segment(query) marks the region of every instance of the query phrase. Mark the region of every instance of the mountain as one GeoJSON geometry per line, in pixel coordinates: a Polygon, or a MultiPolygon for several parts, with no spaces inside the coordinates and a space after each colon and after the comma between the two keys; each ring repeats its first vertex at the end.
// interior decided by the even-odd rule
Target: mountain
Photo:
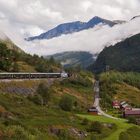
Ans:
{"type": "Polygon", "coordinates": [[[131,20],[135,19],[136,18],[140,18],[140,15],[136,15],[138,16],[134,16],[131,20]]]}
{"type": "Polygon", "coordinates": [[[90,67],[90,70],[97,72],[101,72],[106,70],[106,68],[109,69],[113,69],[121,71],[131,71],[140,72],[140,34],[137,34],[121,42],[116,44],[116,45],[104,48],[104,49],[99,55],[95,63],[95,64],[90,67]]]}
{"type": "Polygon", "coordinates": [[[102,24],[111,26],[111,27],[115,25],[116,23],[112,21],[101,18],[97,16],[94,17],[86,23],[86,25],[85,29],[93,28],[95,26],[99,24],[102,24]]]}
{"type": "Polygon", "coordinates": [[[95,16],[95,17],[91,19],[87,22],[81,22],[79,21],[67,23],[61,24],[54,28],[46,32],[41,34],[42,35],[27,38],[26,40],[30,41],[37,40],[48,39],[52,39],[52,38],[60,36],[65,34],[69,34],[77,32],[84,30],[86,30],[90,28],[92,28],[99,24],[108,25],[112,27],[113,26],[118,23],[112,21],[101,18],[97,16],[95,16]]]}
{"type": "Polygon", "coordinates": [[[127,22],[124,20],[113,20],[113,22],[115,22],[117,24],[122,24],[127,22]]]}
{"type": "Polygon", "coordinates": [[[85,24],[85,23],[78,21],[74,22],[61,24],[54,28],[50,30],[45,33],[42,34],[38,36],[32,37],[30,37],[26,40],[30,41],[38,39],[38,40],[45,39],[50,39],[56,37],[57,37],[63,34],[67,34],[80,31],[81,30],[82,30],[85,24]]]}
{"type": "Polygon", "coordinates": [[[95,61],[95,57],[97,56],[93,56],[95,55],[88,53],[90,52],[84,52],[80,51],[82,52],[69,52],[59,53],[49,56],[46,57],[48,58],[53,57],[54,59],[58,61],[65,67],[72,67],[81,66],[82,68],[86,68],[90,65],[95,61]]]}

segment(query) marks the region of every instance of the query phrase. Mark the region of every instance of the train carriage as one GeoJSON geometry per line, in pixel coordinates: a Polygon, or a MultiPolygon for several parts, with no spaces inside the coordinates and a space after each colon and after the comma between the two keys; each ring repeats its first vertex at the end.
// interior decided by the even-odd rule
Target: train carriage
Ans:
{"type": "Polygon", "coordinates": [[[36,79],[51,78],[62,78],[60,77],[65,78],[69,77],[69,74],[64,72],[60,73],[0,73],[0,79],[36,79]]]}

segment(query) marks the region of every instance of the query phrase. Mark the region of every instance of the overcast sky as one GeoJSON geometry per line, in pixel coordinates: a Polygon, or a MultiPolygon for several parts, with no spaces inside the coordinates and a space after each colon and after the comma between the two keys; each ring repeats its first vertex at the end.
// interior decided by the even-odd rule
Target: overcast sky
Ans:
{"type": "MultiPolygon", "coordinates": [[[[82,21],[87,21],[92,18],[92,17],[97,16],[111,20],[130,20],[133,16],[138,15],[140,14],[140,0],[0,0],[0,24],[1,30],[10,36],[16,42],[20,44],[23,39],[24,38],[28,36],[39,35],[39,34],[48,30],[59,24],[66,22],[75,21],[79,20],[82,21]]],[[[78,48],[80,47],[79,45],[78,48]]]]}

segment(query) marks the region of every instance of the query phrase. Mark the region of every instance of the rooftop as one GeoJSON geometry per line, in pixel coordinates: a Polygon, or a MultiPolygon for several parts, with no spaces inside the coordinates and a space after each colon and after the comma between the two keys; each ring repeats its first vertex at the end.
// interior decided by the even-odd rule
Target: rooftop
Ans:
{"type": "Polygon", "coordinates": [[[140,110],[125,110],[124,114],[125,113],[127,115],[140,115],[140,110]]]}

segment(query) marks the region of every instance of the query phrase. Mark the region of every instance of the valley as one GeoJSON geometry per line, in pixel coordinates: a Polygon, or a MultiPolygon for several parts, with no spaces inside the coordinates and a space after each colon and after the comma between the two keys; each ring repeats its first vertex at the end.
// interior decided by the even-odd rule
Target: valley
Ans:
{"type": "MultiPolygon", "coordinates": [[[[45,140],[50,139],[54,140],[69,139],[77,140],[81,138],[87,140],[93,139],[102,140],[114,140],[115,136],[116,140],[123,140],[123,136],[125,138],[130,128],[133,131],[139,131],[140,128],[134,124],[126,122],[128,121],[122,118],[122,113],[118,110],[112,108],[112,101],[116,99],[123,101],[125,100],[134,107],[139,107],[139,97],[140,93],[139,86],[139,73],[122,73],[115,71],[110,71],[103,73],[99,75],[95,75],[88,71],[83,71],[82,69],[72,68],[67,70],[67,72],[72,74],[69,78],[49,79],[44,79],[32,80],[28,79],[24,80],[14,80],[6,81],[2,80],[0,83],[0,136],[1,139],[24,139],[22,140],[30,139],[40,139],[40,138],[45,140]],[[91,115],[86,111],[94,105],[97,109],[99,115],[91,115]],[[100,82],[94,82],[98,79],[100,82]],[[131,94],[131,93],[133,93],[133,98],[131,94]],[[99,91],[100,93],[100,99],[99,96],[99,91]],[[95,84],[95,88],[93,85],[95,84]]],[[[28,71],[33,72],[32,70],[33,68],[36,73],[39,69],[35,69],[37,68],[33,66],[39,64],[43,62],[46,66],[51,67],[51,65],[57,67],[58,71],[62,66],[56,62],[55,62],[53,58],[49,58],[49,61],[44,59],[37,56],[31,56],[24,53],[20,56],[24,55],[26,59],[31,58],[38,60],[38,62],[32,60],[32,63],[28,61],[26,69],[22,69],[22,73],[28,71]]],[[[1,52],[10,51],[6,48],[6,44],[2,44],[1,52]]],[[[27,62],[21,56],[20,60],[24,61],[17,66],[24,67],[23,63],[27,62]]],[[[12,66],[7,64],[8,67],[0,67],[2,71],[6,70],[9,71],[9,69],[5,69],[12,66]]],[[[18,59],[13,62],[19,64],[18,59]]],[[[13,55],[17,55],[19,53],[13,53],[13,55]]],[[[136,136],[136,139],[140,136],[136,136]]],[[[3,63],[0,64],[4,66],[3,63]]]]}
{"type": "Polygon", "coordinates": [[[140,3],[138,0],[127,0],[127,4],[124,0],[91,1],[93,0],[83,1],[85,0],[69,1],[63,0],[59,1],[53,0],[39,0],[35,1],[31,0],[27,1],[13,0],[9,1],[5,0],[0,0],[0,140],[140,140],[140,27],[139,29],[140,21],[139,11],[140,3]]]}

